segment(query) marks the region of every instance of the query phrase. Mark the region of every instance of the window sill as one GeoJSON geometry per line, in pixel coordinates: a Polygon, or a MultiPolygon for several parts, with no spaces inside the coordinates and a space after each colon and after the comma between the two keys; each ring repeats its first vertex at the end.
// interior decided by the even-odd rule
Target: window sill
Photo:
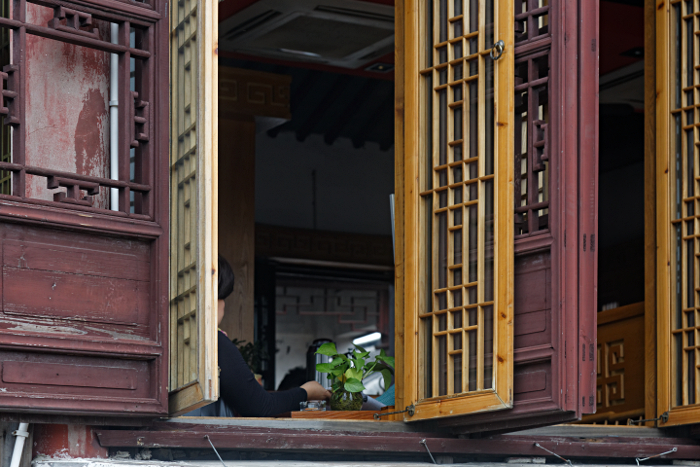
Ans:
{"type": "Polygon", "coordinates": [[[145,448],[211,450],[210,441],[218,450],[269,452],[271,456],[280,456],[290,452],[312,454],[355,456],[391,455],[409,462],[417,456],[426,456],[426,446],[433,455],[477,456],[499,461],[512,457],[554,457],[535,445],[537,444],[565,458],[624,458],[632,460],[637,457],[655,456],[675,446],[678,450],[662,459],[700,459],[700,445],[692,438],[674,438],[662,430],[640,427],[600,427],[564,425],[479,438],[465,438],[445,432],[437,432],[428,425],[406,424],[402,422],[383,422],[238,418],[232,419],[180,417],[157,423],[145,430],[121,430],[99,429],[95,431],[101,445],[112,449],[145,448]]]}

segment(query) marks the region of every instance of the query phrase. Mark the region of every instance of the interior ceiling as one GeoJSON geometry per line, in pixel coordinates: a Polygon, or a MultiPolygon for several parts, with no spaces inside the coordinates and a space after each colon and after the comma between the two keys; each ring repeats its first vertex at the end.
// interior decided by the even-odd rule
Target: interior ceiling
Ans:
{"type": "MultiPolygon", "coordinates": [[[[393,73],[366,72],[365,67],[354,70],[318,64],[274,59],[221,52],[221,65],[250,69],[292,76],[291,94],[292,120],[267,132],[272,137],[284,131],[292,131],[301,142],[313,134],[321,134],[328,145],[340,138],[350,138],[356,147],[363,147],[367,142],[378,143],[383,151],[393,147],[393,73]]],[[[643,110],[643,71],[641,65],[644,37],[643,0],[602,0],[600,4],[600,36],[601,112],[606,113],[604,106],[623,104],[637,111],[643,110]],[[626,25],[620,28],[621,17],[626,25]]],[[[259,0],[225,0],[219,3],[222,21],[259,0]]],[[[375,61],[393,64],[393,53],[375,61]]],[[[392,6],[394,0],[364,0],[392,6]]]]}
{"type": "Polygon", "coordinates": [[[393,81],[365,77],[256,61],[221,58],[219,64],[225,66],[250,69],[291,76],[291,109],[292,119],[284,124],[268,131],[268,136],[275,137],[281,132],[294,132],[298,141],[303,141],[313,134],[323,135],[325,143],[331,145],[339,138],[348,138],[356,148],[362,147],[368,142],[379,144],[381,150],[388,151],[394,144],[394,115],[393,111],[394,89],[393,81]]]}

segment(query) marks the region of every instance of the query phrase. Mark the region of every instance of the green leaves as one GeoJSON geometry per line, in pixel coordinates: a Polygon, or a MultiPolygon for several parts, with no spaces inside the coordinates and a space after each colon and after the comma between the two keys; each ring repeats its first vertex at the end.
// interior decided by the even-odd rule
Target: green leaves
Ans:
{"type": "Polygon", "coordinates": [[[355,378],[348,378],[344,385],[344,389],[349,392],[360,392],[364,390],[365,390],[365,388],[361,381],[355,378]]]}
{"type": "Polygon", "coordinates": [[[376,358],[376,360],[381,361],[385,363],[390,367],[393,369],[395,368],[395,358],[386,355],[384,350],[383,349],[379,352],[381,353],[376,358]]]}
{"type": "Polygon", "coordinates": [[[384,388],[388,388],[391,384],[392,376],[392,372],[388,369],[382,369],[380,371],[383,377],[384,384],[384,388]]]}
{"type": "Polygon", "coordinates": [[[356,379],[360,382],[363,378],[363,373],[361,369],[354,368],[350,368],[345,371],[345,375],[348,379],[356,379]]]}
{"type": "Polygon", "coordinates": [[[332,382],[332,391],[336,393],[343,390],[354,393],[360,392],[366,389],[362,383],[363,379],[375,372],[381,372],[386,387],[390,386],[395,362],[394,357],[388,357],[383,349],[374,360],[369,359],[371,353],[356,344],[354,349],[346,354],[339,354],[334,343],[325,343],[315,352],[332,358],[331,363],[320,363],[316,365],[317,371],[329,374],[329,378],[332,382]]]}
{"type": "Polygon", "coordinates": [[[334,357],[338,356],[338,353],[336,349],[335,343],[330,342],[332,343],[325,343],[315,352],[318,354],[334,357]]]}
{"type": "Polygon", "coordinates": [[[318,363],[320,364],[316,364],[316,370],[323,373],[331,373],[335,367],[336,366],[331,363],[318,363]]]}

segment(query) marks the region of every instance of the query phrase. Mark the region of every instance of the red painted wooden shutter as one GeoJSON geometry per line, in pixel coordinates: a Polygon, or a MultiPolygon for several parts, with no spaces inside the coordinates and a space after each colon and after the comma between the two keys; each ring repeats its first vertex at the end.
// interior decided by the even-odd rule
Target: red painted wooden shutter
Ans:
{"type": "Polygon", "coordinates": [[[168,288],[168,23],[165,0],[148,0],[136,3],[91,1],[35,4],[22,0],[9,0],[10,18],[0,18],[0,27],[13,42],[3,41],[3,58],[13,57],[3,70],[3,93],[7,104],[0,111],[13,136],[9,151],[9,131],[2,132],[0,236],[2,299],[0,303],[0,411],[21,414],[147,416],[167,414],[168,288]],[[109,162],[109,65],[111,53],[118,54],[119,135],[118,180],[110,179],[109,162]],[[110,22],[119,25],[116,44],[110,39],[110,22]],[[110,190],[118,194],[118,203],[110,203],[110,190]]]}
{"type": "Polygon", "coordinates": [[[557,0],[542,8],[537,0],[516,1],[516,42],[515,57],[516,123],[515,148],[516,159],[514,401],[512,410],[445,420],[439,423],[463,432],[509,430],[574,420],[595,411],[596,354],[597,204],[598,114],[597,99],[598,67],[598,5],[586,0],[557,0]]]}

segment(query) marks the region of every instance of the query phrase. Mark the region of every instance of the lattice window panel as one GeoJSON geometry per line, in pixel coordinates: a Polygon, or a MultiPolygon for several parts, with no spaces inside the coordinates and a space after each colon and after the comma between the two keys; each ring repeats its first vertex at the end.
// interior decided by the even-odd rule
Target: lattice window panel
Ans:
{"type": "Polygon", "coordinates": [[[142,19],[137,13],[126,16],[115,11],[58,1],[9,0],[0,18],[2,58],[2,86],[3,104],[0,109],[5,127],[2,132],[0,147],[0,197],[13,200],[30,201],[39,204],[144,220],[153,220],[154,201],[151,195],[154,186],[153,171],[154,154],[152,149],[150,129],[153,125],[150,107],[154,94],[154,61],[151,48],[154,43],[154,18],[149,19],[151,8],[144,9],[142,19]],[[119,153],[119,180],[28,164],[26,140],[27,128],[25,105],[27,98],[27,36],[33,36],[60,42],[70,46],[117,54],[119,58],[119,153]],[[45,180],[47,190],[53,192],[53,200],[33,198],[28,188],[29,178],[45,180]],[[117,211],[93,205],[94,197],[106,193],[116,189],[120,196],[117,211]],[[116,45],[99,33],[97,25],[115,23],[120,28],[116,45]],[[38,22],[27,14],[28,5],[53,12],[53,17],[45,24],[38,22]],[[134,160],[134,168],[129,167],[132,156],[134,160]]]}
{"type": "Polygon", "coordinates": [[[515,0],[515,39],[516,45],[522,45],[537,40],[549,37],[550,33],[549,24],[550,0],[515,0]]]}
{"type": "MultiPolygon", "coordinates": [[[[218,227],[216,215],[217,191],[217,109],[218,83],[214,42],[218,38],[216,4],[205,0],[179,0],[171,5],[171,84],[171,130],[170,167],[171,181],[170,321],[170,412],[181,413],[218,398],[216,297],[217,285],[217,239],[218,227]]],[[[146,113],[148,104],[135,102],[137,116],[146,113]]],[[[145,121],[133,136],[138,139],[139,131],[146,131],[145,121]]]]}
{"type": "Polygon", "coordinates": [[[494,78],[493,61],[487,56],[493,42],[493,2],[441,0],[427,3],[427,26],[431,31],[424,66],[421,73],[427,107],[433,111],[426,121],[428,138],[425,154],[422,196],[428,245],[426,307],[420,315],[421,350],[427,366],[420,390],[424,398],[443,396],[492,388],[493,377],[494,243],[494,78]]]}
{"type": "Polygon", "coordinates": [[[515,236],[537,233],[547,229],[549,225],[549,153],[548,149],[549,133],[549,89],[550,53],[548,49],[516,58],[515,73],[515,173],[521,175],[515,179],[515,236]]]}
{"type": "Polygon", "coordinates": [[[178,349],[171,353],[171,390],[185,386],[198,379],[198,361],[199,333],[197,316],[198,304],[198,282],[199,272],[197,264],[199,242],[197,236],[198,210],[198,165],[196,120],[198,107],[197,92],[198,79],[196,29],[197,0],[182,0],[173,6],[172,28],[176,37],[172,41],[171,59],[172,69],[173,107],[178,110],[177,118],[173,118],[171,158],[172,193],[171,204],[171,243],[178,249],[171,252],[171,344],[178,349]]]}
{"type": "MultiPolygon", "coordinates": [[[[11,128],[7,125],[0,126],[0,162],[11,163],[11,138],[10,140],[11,128]]],[[[0,69],[10,64],[11,51],[10,42],[10,31],[3,27],[0,31],[0,69]]],[[[11,195],[11,181],[12,177],[11,172],[0,169],[0,194],[11,195]]],[[[10,0],[2,0],[0,3],[0,17],[9,18],[10,14],[10,0]]],[[[6,107],[7,103],[3,97],[2,107],[6,107]]]]}
{"type": "Polygon", "coordinates": [[[700,171],[698,165],[698,154],[700,114],[698,110],[700,103],[698,88],[700,81],[698,73],[700,45],[697,40],[700,29],[700,11],[696,1],[681,0],[671,2],[671,37],[677,38],[672,42],[671,57],[672,66],[671,77],[671,155],[672,182],[671,212],[672,226],[673,284],[671,316],[672,336],[673,407],[700,403],[700,334],[700,302],[698,282],[700,275],[698,256],[700,252],[698,234],[700,230],[700,171]]]}
{"type": "Polygon", "coordinates": [[[381,290],[355,289],[349,286],[345,288],[282,286],[278,286],[276,300],[276,315],[320,316],[334,316],[339,324],[350,324],[353,330],[365,328],[370,325],[376,325],[380,314],[381,290]]]}

